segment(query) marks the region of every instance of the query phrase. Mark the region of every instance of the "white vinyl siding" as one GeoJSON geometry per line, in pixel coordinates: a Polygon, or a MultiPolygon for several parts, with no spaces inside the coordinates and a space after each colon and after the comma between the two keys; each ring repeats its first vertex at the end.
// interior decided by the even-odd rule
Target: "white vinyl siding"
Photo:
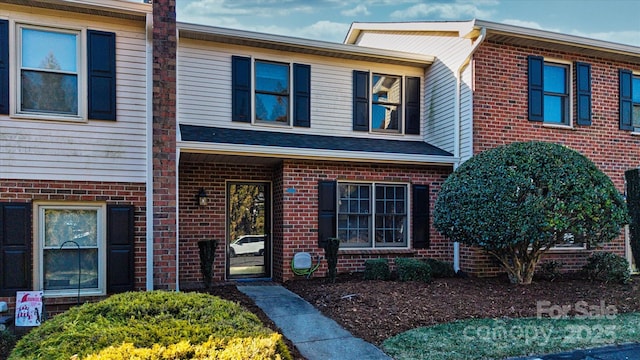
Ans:
{"type": "MultiPolygon", "coordinates": [[[[117,121],[103,121],[91,120],[81,123],[31,119],[27,117],[14,118],[0,114],[0,178],[9,179],[146,182],[146,46],[145,23],[51,10],[34,9],[27,15],[23,7],[0,5],[0,11],[15,29],[15,22],[48,26],[91,29],[116,33],[116,55],[117,77],[116,99],[117,121]]],[[[10,57],[15,58],[13,48],[10,57]]]]}
{"type": "MultiPolygon", "coordinates": [[[[436,59],[425,75],[424,123],[423,132],[425,141],[450,152],[454,153],[455,142],[454,133],[455,115],[456,73],[468,55],[472,45],[471,40],[441,34],[433,35],[423,32],[402,32],[362,31],[359,35],[357,44],[361,46],[388,49],[428,55],[437,55],[436,59]]],[[[461,148],[472,147],[471,143],[467,144],[471,139],[471,118],[462,118],[460,135],[465,142],[461,143],[461,148]]],[[[471,116],[471,100],[466,101],[462,98],[460,113],[465,116],[471,116]]],[[[466,89],[471,87],[471,75],[462,78],[467,82],[461,86],[463,97],[466,89]]]]}
{"type": "Polygon", "coordinates": [[[422,68],[377,64],[325,57],[287,53],[187,39],[180,39],[178,51],[178,122],[184,124],[231,128],[311,134],[321,135],[416,140],[420,139],[420,135],[405,135],[363,132],[354,132],[352,124],[353,102],[353,71],[358,70],[379,73],[418,77],[423,77],[424,72],[422,68]],[[262,126],[231,121],[231,59],[232,55],[251,56],[255,59],[287,63],[299,63],[311,66],[311,127],[307,128],[262,126]]]}

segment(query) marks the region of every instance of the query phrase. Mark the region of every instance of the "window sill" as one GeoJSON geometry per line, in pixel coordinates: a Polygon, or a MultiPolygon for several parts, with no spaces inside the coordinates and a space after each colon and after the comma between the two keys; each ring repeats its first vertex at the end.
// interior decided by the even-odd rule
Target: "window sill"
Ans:
{"type": "Polygon", "coordinates": [[[409,254],[414,254],[418,252],[414,249],[404,248],[374,248],[376,249],[368,248],[364,248],[360,249],[354,248],[348,249],[340,249],[338,254],[347,255],[366,255],[389,254],[400,254],[404,255],[409,254]]]}
{"type": "Polygon", "coordinates": [[[566,253],[579,252],[583,252],[588,251],[588,250],[585,245],[580,247],[553,247],[548,250],[548,253],[566,253]]]}
{"type": "MultiPolygon", "coordinates": [[[[48,298],[78,298],[78,291],[76,290],[71,291],[67,290],[62,291],[58,290],[45,290],[43,293],[43,297],[48,298]]],[[[106,292],[98,290],[90,291],[80,291],[80,297],[96,297],[105,296],[106,292]]]]}
{"type": "Polygon", "coordinates": [[[546,128],[551,128],[555,129],[568,130],[576,131],[577,129],[574,127],[570,125],[554,124],[547,123],[543,123],[542,126],[546,128]]]}
{"type": "Polygon", "coordinates": [[[83,123],[89,123],[86,119],[76,116],[62,116],[38,114],[23,114],[19,113],[17,114],[12,114],[11,117],[12,119],[21,120],[34,120],[39,121],[60,122],[83,123]]]}
{"type": "Polygon", "coordinates": [[[630,135],[635,136],[640,136],[640,132],[636,131],[634,131],[630,133],[630,135]]]}

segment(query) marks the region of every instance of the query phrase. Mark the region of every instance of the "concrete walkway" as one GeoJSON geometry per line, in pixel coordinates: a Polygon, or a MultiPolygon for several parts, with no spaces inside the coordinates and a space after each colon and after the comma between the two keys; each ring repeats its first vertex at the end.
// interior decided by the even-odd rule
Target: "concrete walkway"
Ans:
{"type": "Polygon", "coordinates": [[[310,304],[296,294],[279,285],[242,285],[238,284],[237,288],[251,298],[280,329],[283,335],[292,341],[302,355],[309,360],[326,360],[337,359],[342,360],[391,359],[379,349],[373,345],[359,338],[354,337],[331,319],[324,316],[310,304]]]}

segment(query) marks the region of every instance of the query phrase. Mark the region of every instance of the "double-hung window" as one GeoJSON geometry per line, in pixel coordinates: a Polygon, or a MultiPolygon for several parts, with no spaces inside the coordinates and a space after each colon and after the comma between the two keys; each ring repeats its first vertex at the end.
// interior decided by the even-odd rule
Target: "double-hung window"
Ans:
{"type": "Polygon", "coordinates": [[[569,79],[568,74],[570,73],[568,65],[545,62],[544,67],[544,87],[544,123],[569,125],[569,87],[568,83],[569,79]]]}
{"type": "Polygon", "coordinates": [[[376,183],[372,184],[354,183],[338,183],[337,225],[338,229],[337,234],[343,248],[358,248],[407,247],[408,199],[406,185],[398,184],[388,184],[376,183]]]}
{"type": "Polygon", "coordinates": [[[420,77],[405,77],[398,75],[371,73],[367,71],[353,71],[353,131],[364,131],[407,134],[420,134],[420,122],[421,100],[420,77]]]}
{"type": "Polygon", "coordinates": [[[256,59],[239,56],[232,56],[232,121],[259,124],[271,124],[285,126],[310,127],[310,81],[311,71],[309,65],[293,63],[293,64],[256,59]]]}
{"type": "Polygon", "coordinates": [[[80,32],[76,31],[55,29],[21,25],[18,28],[18,43],[20,48],[18,52],[18,61],[19,73],[17,97],[18,113],[23,114],[53,114],[61,116],[79,117],[80,70],[81,66],[79,53],[80,45],[80,32]]]}
{"type": "Polygon", "coordinates": [[[78,288],[84,295],[105,294],[106,266],[106,231],[105,226],[106,220],[105,207],[100,205],[38,205],[37,209],[38,229],[37,254],[37,262],[39,270],[37,287],[44,290],[47,295],[67,295],[78,292],[78,288]]]}

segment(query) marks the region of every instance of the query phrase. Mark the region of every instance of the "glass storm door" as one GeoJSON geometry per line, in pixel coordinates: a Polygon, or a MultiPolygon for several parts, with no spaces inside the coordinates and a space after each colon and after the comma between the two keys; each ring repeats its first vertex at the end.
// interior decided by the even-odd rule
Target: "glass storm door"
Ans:
{"type": "Polygon", "coordinates": [[[271,214],[270,199],[270,184],[259,182],[227,182],[227,237],[226,241],[227,259],[227,277],[231,279],[270,277],[270,260],[271,252],[270,229],[271,214]]]}

